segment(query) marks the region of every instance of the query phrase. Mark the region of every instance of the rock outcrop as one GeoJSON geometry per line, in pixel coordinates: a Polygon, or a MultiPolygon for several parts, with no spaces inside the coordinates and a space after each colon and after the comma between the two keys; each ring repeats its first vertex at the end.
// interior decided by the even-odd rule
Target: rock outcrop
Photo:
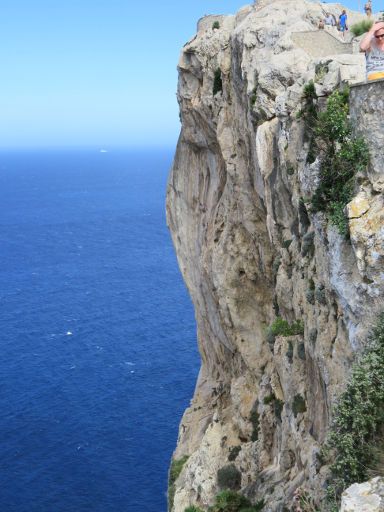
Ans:
{"type": "MultiPolygon", "coordinates": [[[[373,168],[359,179],[359,186],[349,209],[351,241],[340,235],[322,213],[312,214],[307,203],[317,186],[319,162],[307,163],[309,144],[305,124],[297,115],[302,107],[304,85],[314,79],[317,94],[323,98],[344,82],[358,82],[364,79],[364,57],[358,54],[339,54],[316,58],[294,43],[292,33],[315,31],[324,13],[324,5],[300,0],[281,0],[243,8],[234,16],[209,17],[200,21],[197,35],[184,46],[180,59],[178,96],[182,128],[168,188],[167,216],[180,267],[194,303],[202,364],[193,399],[181,422],[175,459],[189,456],[176,482],[172,511],[181,512],[192,503],[206,510],[220,489],[217,475],[235,467],[240,476],[233,485],[254,502],[264,498],[266,511],[290,510],[296,492],[308,493],[320,505],[328,472],[318,455],[330,425],[332,405],[343,389],[352,363],[365,344],[367,333],[381,308],[384,285],[381,170],[373,168]],[[277,316],[298,327],[292,336],[271,336],[267,330],[277,316]]],[[[328,3],[326,9],[338,16],[342,5],[328,3]]],[[[364,132],[364,123],[359,123],[359,101],[354,98],[356,122],[364,132]]],[[[348,12],[350,20],[360,15],[348,12]]]]}
{"type": "Polygon", "coordinates": [[[351,486],[343,493],[340,512],[382,512],[384,509],[384,478],[376,477],[369,481],[361,484],[355,484],[351,486]]]}

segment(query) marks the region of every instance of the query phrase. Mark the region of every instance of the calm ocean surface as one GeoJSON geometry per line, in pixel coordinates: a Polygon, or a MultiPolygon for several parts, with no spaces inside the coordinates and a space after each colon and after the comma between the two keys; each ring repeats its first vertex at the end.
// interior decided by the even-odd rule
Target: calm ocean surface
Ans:
{"type": "Polygon", "coordinates": [[[0,280],[0,512],[165,512],[167,469],[176,441],[179,420],[192,395],[199,365],[195,337],[195,327],[192,307],[179,272],[165,220],[164,207],[166,180],[172,157],[171,152],[152,151],[146,152],[113,151],[106,153],[85,151],[0,153],[0,245],[1,251],[0,280]]]}

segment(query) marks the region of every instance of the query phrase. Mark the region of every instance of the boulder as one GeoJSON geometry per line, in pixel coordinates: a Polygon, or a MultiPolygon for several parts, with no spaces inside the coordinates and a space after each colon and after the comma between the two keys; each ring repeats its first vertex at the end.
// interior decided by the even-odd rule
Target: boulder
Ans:
{"type": "Polygon", "coordinates": [[[383,512],[384,508],[384,478],[380,477],[375,477],[369,481],[359,484],[353,484],[343,493],[340,512],[383,512]]]}

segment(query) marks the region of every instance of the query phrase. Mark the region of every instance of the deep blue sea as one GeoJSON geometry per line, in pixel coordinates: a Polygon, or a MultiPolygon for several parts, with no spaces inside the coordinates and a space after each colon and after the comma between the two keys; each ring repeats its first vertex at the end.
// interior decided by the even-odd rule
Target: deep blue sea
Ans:
{"type": "Polygon", "coordinates": [[[165,220],[165,187],[172,156],[171,151],[116,151],[77,150],[71,151],[0,152],[0,512],[166,512],[167,466],[176,442],[179,420],[192,395],[199,364],[196,346],[193,310],[179,271],[165,220]]]}

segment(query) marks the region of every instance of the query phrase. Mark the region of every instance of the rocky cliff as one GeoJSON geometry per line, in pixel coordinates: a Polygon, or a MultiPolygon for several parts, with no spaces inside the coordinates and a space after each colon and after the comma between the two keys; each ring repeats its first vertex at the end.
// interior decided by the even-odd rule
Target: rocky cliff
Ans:
{"type": "MultiPolygon", "coordinates": [[[[307,158],[311,148],[310,128],[302,115],[304,86],[313,80],[320,109],[328,95],[342,84],[364,80],[364,58],[337,41],[328,47],[336,54],[317,56],[316,47],[318,22],[324,15],[324,5],[300,0],[281,0],[245,7],[233,16],[207,17],[199,22],[197,35],[185,45],[180,56],[178,96],[182,128],[168,187],[167,216],[180,267],[194,303],[202,364],[193,399],[182,420],[174,461],[186,461],[174,479],[170,506],[174,512],[182,512],[192,504],[206,510],[226,482],[254,502],[265,500],[264,510],[276,511],[289,510],[298,492],[307,493],[321,506],[327,474],[319,453],[329,428],[333,404],[344,388],[352,363],[366,344],[367,333],[381,309],[384,286],[383,184],[382,163],[374,154],[369,168],[359,172],[348,208],[350,237],[343,236],[323,211],[315,213],[309,203],[319,183],[320,158],[307,158]]],[[[367,99],[364,87],[355,87],[351,96],[351,117],[358,132],[364,133],[373,153],[384,133],[383,121],[376,118],[374,126],[381,136],[371,137],[367,117],[374,117],[375,101],[367,99]],[[366,118],[359,116],[365,108],[366,118]]],[[[338,16],[342,6],[328,3],[326,9],[338,16]]],[[[360,16],[348,11],[350,21],[360,16]]]]}

